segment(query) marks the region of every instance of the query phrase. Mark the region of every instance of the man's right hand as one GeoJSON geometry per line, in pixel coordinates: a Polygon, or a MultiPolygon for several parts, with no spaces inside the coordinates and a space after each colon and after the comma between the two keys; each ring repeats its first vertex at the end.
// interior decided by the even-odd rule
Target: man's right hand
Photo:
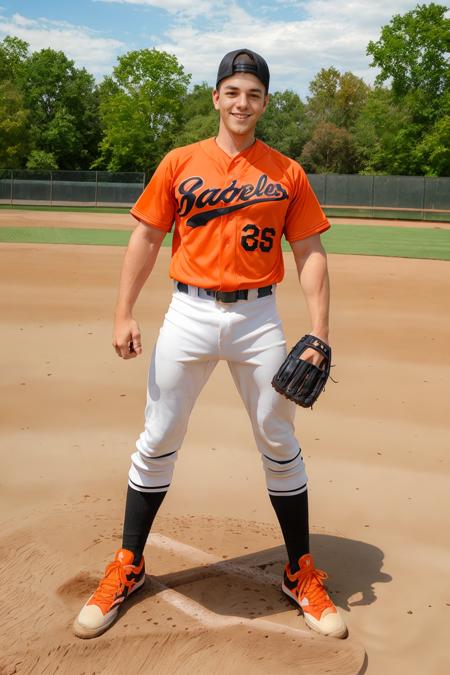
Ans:
{"type": "Polygon", "coordinates": [[[115,318],[112,344],[118,356],[124,359],[134,358],[142,353],[141,339],[139,326],[132,316],[133,307],[146,280],[152,270],[166,232],[140,222],[136,227],[131,235],[123,262],[117,302],[115,312],[115,318]]]}
{"type": "Polygon", "coordinates": [[[141,335],[138,323],[132,318],[123,319],[121,318],[116,318],[114,328],[113,340],[112,344],[118,356],[124,359],[129,359],[134,358],[142,353],[141,335]]]}

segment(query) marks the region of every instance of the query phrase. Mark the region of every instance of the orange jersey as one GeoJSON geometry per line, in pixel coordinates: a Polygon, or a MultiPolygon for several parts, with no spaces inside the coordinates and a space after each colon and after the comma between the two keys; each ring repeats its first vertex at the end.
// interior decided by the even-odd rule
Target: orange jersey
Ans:
{"type": "Polygon", "coordinates": [[[202,288],[226,291],[255,288],[280,282],[285,274],[281,246],[282,234],[290,243],[327,230],[330,226],[300,165],[258,140],[251,146],[233,158],[227,155],[217,144],[214,138],[210,139],[172,150],[161,162],[151,180],[131,211],[133,216],[144,223],[167,232],[174,226],[170,275],[173,279],[202,288]]]}

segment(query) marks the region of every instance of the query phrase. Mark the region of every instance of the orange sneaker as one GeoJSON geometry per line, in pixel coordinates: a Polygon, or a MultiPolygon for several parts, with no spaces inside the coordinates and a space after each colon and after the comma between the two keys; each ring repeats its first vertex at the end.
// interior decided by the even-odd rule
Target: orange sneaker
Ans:
{"type": "Polygon", "coordinates": [[[312,629],[324,635],[339,638],[345,638],[348,633],[345,623],[325,589],[323,582],[327,577],[326,573],[316,568],[311,554],[304,554],[299,561],[299,570],[291,575],[289,563],[286,565],[282,587],[283,592],[299,606],[303,613],[306,624],[312,629]]]}
{"type": "Polygon", "coordinates": [[[134,554],[126,549],[120,549],[116,554],[113,562],[108,565],[97,589],[82,608],[73,625],[73,629],[76,636],[82,638],[91,638],[100,635],[110,627],[116,618],[122,604],[130,595],[145,583],[145,565],[143,555],[138,566],[133,566],[134,554]]]}

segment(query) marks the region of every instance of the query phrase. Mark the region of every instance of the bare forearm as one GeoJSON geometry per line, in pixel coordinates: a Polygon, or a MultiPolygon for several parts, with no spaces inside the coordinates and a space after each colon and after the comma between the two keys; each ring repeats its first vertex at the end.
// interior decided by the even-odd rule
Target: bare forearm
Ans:
{"type": "Polygon", "coordinates": [[[118,298],[116,308],[116,316],[125,317],[131,316],[134,305],[145,282],[153,269],[160,247],[164,234],[159,232],[151,231],[145,225],[139,224],[133,232],[130,239],[123,263],[119,287],[118,298]]]}
{"type": "Polygon", "coordinates": [[[310,317],[312,334],[328,342],[330,301],[330,287],[326,254],[319,239],[314,241],[312,246],[299,246],[295,249],[295,242],[293,248],[300,283],[305,299],[310,317]]]}

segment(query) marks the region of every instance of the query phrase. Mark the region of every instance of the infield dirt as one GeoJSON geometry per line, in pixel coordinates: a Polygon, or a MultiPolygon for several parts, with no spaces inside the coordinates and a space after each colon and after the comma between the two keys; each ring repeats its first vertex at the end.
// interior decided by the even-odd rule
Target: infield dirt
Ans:
{"type": "MultiPolygon", "coordinates": [[[[329,587],[349,626],[350,637],[343,641],[314,636],[280,593],[279,584],[286,553],[265,488],[263,472],[243,407],[224,363],[219,364],[198,400],[177,465],[173,485],[157,519],[146,552],[148,581],[108,632],[95,640],[81,641],[70,632],[73,619],[119,545],[129,458],[142,425],[148,360],[173,289],[167,274],[170,250],[164,249],[135,309],[144,338],[144,356],[124,363],[111,348],[111,323],[123,249],[113,247],[1,244],[0,296],[2,328],[1,562],[0,673],[139,674],[299,674],[388,675],[395,673],[442,675],[448,671],[449,576],[450,556],[448,537],[449,489],[450,276],[448,262],[329,255],[333,291],[332,336],[335,384],[330,383],[313,411],[298,409],[295,423],[309,472],[312,548],[318,564],[330,574],[329,587]]],[[[291,256],[286,254],[286,278],[278,290],[278,302],[289,346],[310,328],[291,256]]],[[[99,226],[90,214],[91,227],[99,226]]]]}
{"type": "MultiPolygon", "coordinates": [[[[63,212],[56,209],[44,211],[22,210],[16,209],[0,209],[0,227],[44,227],[67,228],[100,228],[116,230],[133,230],[136,221],[129,213],[120,214],[96,213],[85,213],[81,211],[63,212]]],[[[337,224],[344,223],[366,225],[382,225],[386,226],[431,229],[450,229],[450,222],[432,222],[412,220],[372,219],[337,217],[329,217],[330,222],[337,224]]]]}

